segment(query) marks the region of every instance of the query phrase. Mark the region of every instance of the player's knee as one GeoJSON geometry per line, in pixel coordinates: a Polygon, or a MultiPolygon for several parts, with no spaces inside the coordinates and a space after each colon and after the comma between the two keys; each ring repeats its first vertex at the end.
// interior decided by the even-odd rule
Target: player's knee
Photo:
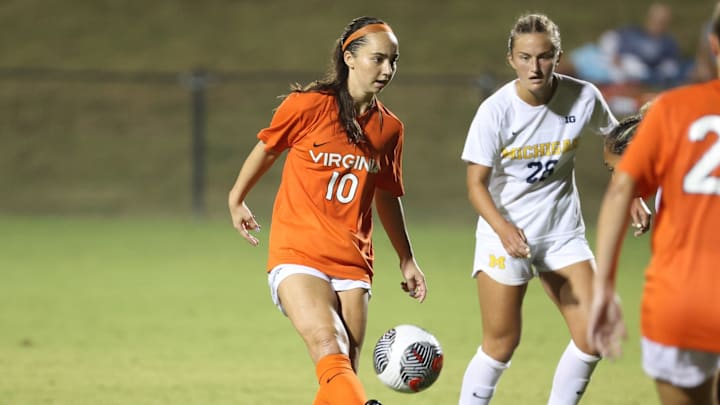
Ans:
{"type": "Polygon", "coordinates": [[[349,356],[348,347],[348,338],[345,330],[338,330],[331,325],[315,327],[301,332],[308,348],[314,357],[321,357],[325,355],[341,353],[349,356]]]}
{"type": "Polygon", "coordinates": [[[505,362],[509,361],[520,342],[520,335],[509,334],[508,335],[496,336],[488,336],[484,337],[482,345],[483,350],[487,355],[496,360],[501,362],[505,362]]]}

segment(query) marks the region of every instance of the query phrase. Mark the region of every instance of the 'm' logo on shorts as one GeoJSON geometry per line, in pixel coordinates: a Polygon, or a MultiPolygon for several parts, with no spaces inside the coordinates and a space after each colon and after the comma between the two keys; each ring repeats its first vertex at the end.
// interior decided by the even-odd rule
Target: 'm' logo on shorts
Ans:
{"type": "Polygon", "coordinates": [[[490,256],[489,265],[490,267],[494,268],[496,267],[500,269],[505,269],[505,256],[496,257],[496,256],[491,254],[490,256]]]}

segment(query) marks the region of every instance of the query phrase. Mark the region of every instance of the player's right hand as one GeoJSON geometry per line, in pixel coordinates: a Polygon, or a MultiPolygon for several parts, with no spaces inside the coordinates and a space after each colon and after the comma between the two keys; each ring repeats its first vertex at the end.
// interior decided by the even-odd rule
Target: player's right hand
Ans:
{"type": "Polygon", "coordinates": [[[511,223],[506,221],[496,232],[500,239],[505,249],[510,256],[516,258],[531,258],[531,253],[530,248],[523,230],[517,227],[511,223]]]}
{"type": "Polygon", "coordinates": [[[593,298],[588,326],[587,336],[589,345],[597,351],[603,357],[611,359],[618,358],[622,352],[621,347],[622,341],[628,337],[623,319],[619,297],[612,288],[596,288],[593,298]]]}
{"type": "Polygon", "coordinates": [[[242,203],[237,205],[231,209],[231,214],[233,226],[251,245],[256,246],[259,244],[259,240],[249,233],[252,231],[260,231],[260,227],[251,211],[243,201],[242,203]]]}

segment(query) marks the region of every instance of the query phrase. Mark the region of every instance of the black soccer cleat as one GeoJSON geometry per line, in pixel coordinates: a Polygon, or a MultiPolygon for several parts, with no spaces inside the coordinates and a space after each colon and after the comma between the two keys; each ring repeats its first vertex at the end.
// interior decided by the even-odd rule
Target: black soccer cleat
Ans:
{"type": "Polygon", "coordinates": [[[382,405],[379,401],[372,399],[374,400],[369,400],[364,404],[367,405],[382,405]]]}

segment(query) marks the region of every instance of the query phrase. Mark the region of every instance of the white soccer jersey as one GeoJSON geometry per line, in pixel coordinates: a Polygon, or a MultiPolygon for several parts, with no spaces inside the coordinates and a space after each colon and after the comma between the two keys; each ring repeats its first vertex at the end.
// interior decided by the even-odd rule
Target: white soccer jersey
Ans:
{"type": "MultiPolygon", "coordinates": [[[[569,236],[584,235],[585,229],[574,177],[575,154],[582,135],[586,130],[605,135],[618,123],[597,88],[588,82],[557,74],[558,85],[550,101],[546,105],[532,106],[521,100],[517,93],[514,81],[506,84],[481,104],[470,126],[462,156],[462,160],[492,168],[489,190],[496,205],[505,218],[523,230],[529,242],[561,239],[569,236]]],[[[497,235],[481,216],[477,228],[477,237],[497,239],[497,235]]]]}

